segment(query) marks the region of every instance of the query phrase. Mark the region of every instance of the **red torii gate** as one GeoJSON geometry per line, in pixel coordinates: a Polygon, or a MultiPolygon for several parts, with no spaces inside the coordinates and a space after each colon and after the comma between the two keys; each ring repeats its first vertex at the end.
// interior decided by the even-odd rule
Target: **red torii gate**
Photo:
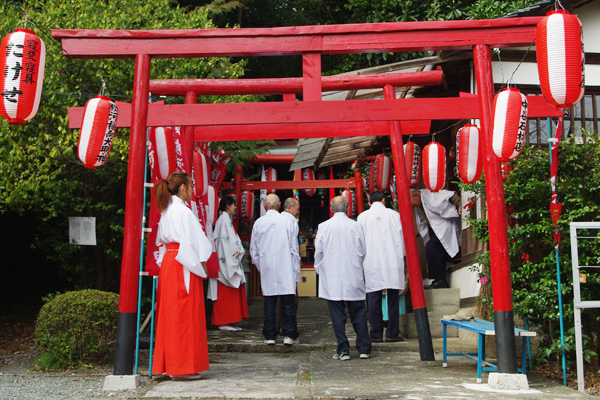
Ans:
{"type": "MultiPolygon", "coordinates": [[[[513,312],[504,197],[499,163],[490,146],[491,108],[493,93],[490,47],[504,48],[528,45],[534,41],[536,23],[539,17],[493,20],[392,23],[241,29],[139,31],[119,30],[52,30],[52,36],[62,41],[64,55],[79,58],[135,58],[135,75],[132,106],[129,113],[131,130],[124,241],[115,367],[115,375],[131,374],[133,367],[133,334],[135,330],[137,270],[139,263],[139,238],[142,232],[142,202],[146,127],[178,125],[191,127],[186,130],[187,142],[217,140],[201,131],[192,139],[192,126],[236,126],[264,124],[355,123],[387,121],[391,142],[398,185],[400,213],[405,235],[405,244],[422,360],[433,360],[433,353],[422,286],[414,283],[421,282],[410,201],[402,150],[402,121],[445,119],[480,119],[489,219],[492,278],[499,372],[517,373],[516,367],[513,312]],[[473,50],[478,96],[446,99],[396,99],[393,86],[385,86],[385,100],[363,100],[328,102],[326,111],[321,100],[323,81],[321,74],[321,54],[391,52],[445,50],[473,50]],[[152,58],[196,57],[244,57],[270,55],[303,55],[302,102],[223,104],[196,104],[191,98],[183,105],[148,106],[150,62],[152,58]]],[[[538,116],[555,116],[557,111],[547,106],[538,116]]],[[[280,138],[306,137],[306,131],[292,136],[292,132],[280,138]]],[[[264,139],[253,133],[245,139],[264,139]]]]}

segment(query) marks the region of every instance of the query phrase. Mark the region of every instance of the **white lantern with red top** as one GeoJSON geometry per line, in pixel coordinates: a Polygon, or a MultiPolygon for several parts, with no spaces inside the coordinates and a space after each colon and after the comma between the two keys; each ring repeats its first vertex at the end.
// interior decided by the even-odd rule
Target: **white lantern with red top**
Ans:
{"type": "MultiPolygon", "coordinates": [[[[308,181],[312,181],[315,179],[315,175],[313,170],[308,168],[302,171],[302,180],[308,181]]],[[[316,190],[314,188],[304,189],[305,193],[309,196],[313,196],[315,194],[316,190]]]]}
{"type": "Polygon", "coordinates": [[[7,119],[9,124],[20,125],[33,118],[38,111],[44,77],[45,57],[46,50],[44,42],[32,30],[17,28],[14,32],[5,36],[0,45],[0,115],[7,119]]]}
{"type": "Polygon", "coordinates": [[[446,151],[443,146],[436,142],[431,142],[423,148],[423,178],[426,188],[432,192],[436,192],[440,190],[444,187],[446,178],[446,151]]]}
{"type": "Polygon", "coordinates": [[[507,88],[494,97],[492,117],[493,124],[492,137],[492,149],[495,154],[502,161],[507,161],[512,159],[519,155],[522,149],[524,143],[527,124],[527,99],[517,88],[507,88]]]}
{"type": "Polygon", "coordinates": [[[481,176],[483,168],[483,161],[480,143],[480,132],[477,126],[471,124],[467,124],[457,132],[457,167],[459,176],[463,183],[471,184],[478,180],[481,176]]]}
{"type": "Polygon", "coordinates": [[[196,198],[204,196],[208,191],[208,170],[206,158],[202,152],[194,151],[193,156],[193,174],[196,198]]]}
{"type": "Polygon", "coordinates": [[[208,186],[207,195],[208,210],[207,215],[207,221],[211,226],[215,224],[218,218],[219,202],[218,194],[216,189],[211,185],[208,186]]]}
{"type": "Polygon", "coordinates": [[[175,172],[177,168],[176,147],[173,133],[171,128],[165,127],[151,127],[149,131],[150,150],[148,156],[150,165],[152,170],[156,175],[156,180],[165,180],[169,177],[171,173],[175,172]]]}
{"type": "Polygon", "coordinates": [[[252,191],[247,190],[242,192],[241,197],[242,198],[240,206],[240,214],[243,221],[249,222],[252,220],[254,213],[254,195],[252,191]]]}
{"type": "Polygon", "coordinates": [[[569,108],[581,100],[584,94],[584,56],[581,24],[578,18],[564,10],[556,10],[547,13],[545,17],[538,22],[536,32],[536,55],[541,89],[546,101],[560,109],[569,108]]]}
{"type": "Polygon", "coordinates": [[[421,153],[420,146],[413,142],[408,141],[403,147],[405,160],[405,164],[406,170],[408,177],[409,186],[416,184],[419,180],[420,176],[421,164],[421,153]]]}
{"type": "Polygon", "coordinates": [[[341,196],[345,197],[348,201],[348,208],[346,213],[349,218],[353,218],[356,217],[357,211],[356,197],[355,192],[349,189],[345,189],[342,193],[341,196]]]}
{"type": "MultiPolygon", "coordinates": [[[[267,167],[265,174],[267,183],[268,182],[276,182],[277,180],[277,171],[276,169],[272,167],[267,167]]],[[[269,189],[268,188],[267,193],[274,193],[277,191],[274,189],[269,189]]]]}
{"type": "Polygon", "coordinates": [[[88,101],[85,106],[84,113],[78,145],[78,155],[86,168],[95,168],[104,164],[108,158],[115,132],[117,116],[117,106],[111,99],[103,96],[98,96],[88,101]]]}

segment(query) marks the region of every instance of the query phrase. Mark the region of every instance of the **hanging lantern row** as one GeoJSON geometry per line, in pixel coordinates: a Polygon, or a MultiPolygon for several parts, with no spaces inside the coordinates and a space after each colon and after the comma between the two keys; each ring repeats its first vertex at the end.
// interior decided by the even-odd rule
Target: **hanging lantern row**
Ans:
{"type": "Polygon", "coordinates": [[[408,141],[403,147],[405,160],[406,173],[407,171],[409,186],[412,186],[418,182],[420,177],[421,161],[421,151],[420,146],[413,142],[408,141]]]}
{"type": "Polygon", "coordinates": [[[357,208],[356,197],[355,192],[349,189],[345,189],[344,191],[343,189],[341,196],[345,197],[348,201],[348,208],[346,212],[346,213],[349,218],[353,218],[356,217],[357,213],[357,208]]]}
{"type": "Polygon", "coordinates": [[[431,142],[423,148],[423,178],[426,188],[432,192],[436,192],[444,187],[446,178],[446,150],[442,145],[436,142],[431,142]]]}
{"type": "Polygon", "coordinates": [[[241,219],[244,221],[249,222],[252,220],[254,213],[254,195],[252,191],[247,190],[243,191],[241,195],[242,201],[240,205],[241,211],[241,219]]]}
{"type": "Polygon", "coordinates": [[[1,93],[0,110],[0,115],[8,120],[8,124],[22,125],[27,121],[32,119],[38,111],[44,78],[45,58],[46,51],[44,42],[32,30],[17,28],[15,31],[5,36],[0,45],[0,89],[1,93]]]}
{"type": "MultiPolygon", "coordinates": [[[[303,170],[302,171],[302,180],[309,181],[311,181],[315,179],[315,175],[313,170],[311,169],[307,168],[303,170]]],[[[305,193],[309,196],[313,196],[316,192],[314,188],[309,188],[311,189],[304,189],[305,193]]]]}
{"type": "Polygon", "coordinates": [[[512,88],[508,88],[494,96],[492,118],[493,123],[492,138],[492,149],[496,156],[502,161],[508,161],[514,158],[520,154],[524,143],[527,124],[527,99],[518,89],[512,88]]]}
{"type": "Polygon", "coordinates": [[[483,168],[483,162],[480,144],[480,132],[477,126],[468,124],[458,131],[456,140],[457,144],[457,167],[459,176],[463,183],[471,184],[478,180],[481,176],[483,168]]]}
{"type": "Polygon", "coordinates": [[[547,13],[545,17],[538,22],[536,32],[536,56],[541,89],[546,101],[560,109],[569,108],[581,100],[584,94],[584,56],[581,23],[577,17],[564,10],[556,10],[547,13]]]}
{"type": "MultiPolygon", "coordinates": [[[[276,182],[277,180],[277,171],[276,169],[272,167],[268,167],[265,174],[266,176],[266,181],[269,182],[276,182]]],[[[277,191],[274,189],[269,189],[268,188],[267,193],[274,193],[277,191]]]]}
{"type": "Polygon", "coordinates": [[[206,158],[202,153],[198,151],[194,151],[193,156],[193,175],[196,197],[197,198],[202,197],[207,194],[208,190],[208,183],[209,179],[208,174],[208,168],[206,158]]]}
{"type": "Polygon", "coordinates": [[[85,104],[84,113],[78,145],[78,154],[79,158],[87,168],[95,168],[104,164],[107,160],[112,144],[115,132],[117,116],[117,106],[111,99],[103,96],[97,96],[93,99],[91,99],[85,104]]]}
{"type": "Polygon", "coordinates": [[[153,168],[156,163],[157,180],[165,180],[169,177],[171,173],[175,172],[177,167],[175,142],[172,129],[167,127],[151,127],[149,131],[150,150],[148,155],[151,168],[153,168]]]}

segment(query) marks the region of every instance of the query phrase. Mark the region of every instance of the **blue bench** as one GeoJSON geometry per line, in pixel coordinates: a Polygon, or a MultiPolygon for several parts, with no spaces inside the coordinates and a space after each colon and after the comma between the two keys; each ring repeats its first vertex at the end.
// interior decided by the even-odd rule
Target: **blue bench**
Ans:
{"type": "MultiPolygon", "coordinates": [[[[482,383],[482,371],[497,371],[497,366],[489,362],[485,361],[485,336],[495,336],[495,330],[494,323],[486,320],[476,319],[461,321],[440,319],[443,326],[443,367],[447,367],[447,356],[465,356],[477,361],[477,383],[482,383]],[[447,327],[448,325],[474,332],[478,334],[478,353],[447,353],[447,327]]],[[[526,351],[530,336],[536,336],[536,332],[515,328],[515,336],[523,337],[522,354],[522,368],[518,369],[524,374],[526,374],[526,351]]]]}

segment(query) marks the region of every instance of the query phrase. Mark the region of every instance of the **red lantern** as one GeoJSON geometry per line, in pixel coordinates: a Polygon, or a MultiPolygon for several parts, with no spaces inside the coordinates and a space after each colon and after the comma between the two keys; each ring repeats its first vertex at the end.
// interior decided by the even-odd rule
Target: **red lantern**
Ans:
{"type": "Polygon", "coordinates": [[[149,162],[152,170],[156,175],[157,180],[165,180],[169,177],[171,173],[175,172],[177,168],[176,152],[174,136],[171,128],[165,127],[149,128],[149,136],[150,146],[148,156],[149,162]]]}
{"type": "Polygon", "coordinates": [[[496,95],[493,102],[493,108],[492,119],[493,123],[492,140],[492,148],[497,157],[502,161],[507,161],[514,158],[520,154],[524,142],[527,123],[527,99],[517,88],[507,88],[496,95]]]}
{"type": "Polygon", "coordinates": [[[536,32],[536,54],[540,83],[543,94],[547,102],[559,108],[570,108],[574,104],[580,101],[584,94],[584,58],[581,23],[577,17],[564,10],[556,10],[547,13],[545,17],[538,22],[536,32]]]}
{"type": "Polygon", "coordinates": [[[85,104],[84,113],[78,145],[78,155],[86,168],[95,168],[102,165],[106,162],[111,148],[116,126],[117,114],[117,105],[109,98],[101,96],[97,96],[89,101],[85,104]]]}
{"type": "Polygon", "coordinates": [[[197,151],[194,151],[193,156],[193,174],[196,197],[198,198],[204,196],[208,191],[208,170],[207,166],[206,157],[201,153],[197,151]]]}
{"type": "MultiPolygon", "coordinates": [[[[315,179],[314,171],[311,169],[307,168],[302,171],[302,179],[304,180],[311,181],[315,179]]],[[[305,189],[305,193],[309,196],[312,196],[316,193],[315,189],[311,188],[312,189],[305,189]]]]}
{"type": "Polygon", "coordinates": [[[369,193],[376,191],[384,191],[388,189],[390,184],[390,180],[392,175],[392,166],[391,162],[389,158],[383,154],[379,154],[371,164],[369,169],[370,169],[368,176],[369,188],[369,193]]]}
{"type": "MultiPolygon", "coordinates": [[[[266,178],[267,182],[276,182],[277,180],[277,171],[276,169],[272,167],[268,167],[266,171],[266,178]]],[[[274,189],[269,189],[271,190],[267,190],[267,193],[274,193],[277,191],[274,189]]]]}
{"type": "Polygon", "coordinates": [[[460,178],[464,183],[469,184],[473,183],[481,177],[483,166],[483,162],[480,144],[480,132],[477,126],[469,124],[467,124],[457,132],[457,167],[460,178]]]}
{"type": "Polygon", "coordinates": [[[345,197],[348,201],[348,208],[346,213],[349,218],[352,218],[356,217],[357,211],[356,201],[356,197],[355,192],[349,189],[346,189],[342,192],[341,196],[345,197]]]}
{"type": "Polygon", "coordinates": [[[405,165],[408,176],[409,185],[411,186],[415,184],[419,181],[420,176],[421,162],[421,151],[419,146],[413,142],[408,142],[403,146],[405,161],[405,165]]]}
{"type": "Polygon", "coordinates": [[[208,188],[207,195],[208,201],[207,199],[208,206],[207,221],[211,226],[215,224],[218,218],[219,200],[217,190],[213,186],[209,185],[208,188]]]}
{"type": "Polygon", "coordinates": [[[32,30],[17,28],[14,32],[5,36],[0,45],[0,70],[0,88],[2,97],[0,103],[0,115],[7,119],[9,124],[20,125],[33,118],[38,110],[41,94],[44,75],[45,57],[45,44],[32,30]]]}
{"type": "Polygon", "coordinates": [[[241,197],[242,199],[240,207],[241,207],[241,218],[243,221],[250,222],[254,214],[254,196],[253,192],[247,190],[243,191],[241,197]]]}
{"type": "Polygon", "coordinates": [[[423,148],[423,178],[426,188],[432,192],[436,192],[444,187],[446,178],[446,151],[444,147],[436,142],[431,142],[423,148]]]}

